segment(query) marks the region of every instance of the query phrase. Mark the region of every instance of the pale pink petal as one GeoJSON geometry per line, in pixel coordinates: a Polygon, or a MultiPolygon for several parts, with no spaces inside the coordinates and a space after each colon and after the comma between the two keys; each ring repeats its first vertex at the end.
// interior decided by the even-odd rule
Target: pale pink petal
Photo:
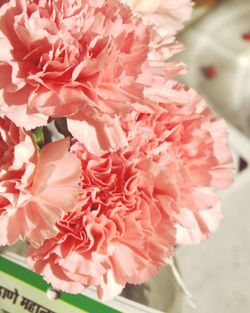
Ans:
{"type": "Polygon", "coordinates": [[[67,120],[68,128],[72,135],[86,146],[87,150],[94,154],[100,155],[111,149],[116,150],[123,147],[127,146],[127,140],[117,117],[110,119],[109,123],[103,123],[100,121],[96,121],[87,117],[81,119],[81,121],[69,118],[67,120]]]}
{"type": "Polygon", "coordinates": [[[196,244],[205,239],[212,233],[216,231],[220,224],[222,218],[221,205],[218,197],[212,192],[208,189],[204,189],[196,192],[192,197],[196,197],[195,202],[192,208],[183,208],[180,212],[176,217],[178,223],[177,226],[177,242],[181,244],[196,244]]]}
{"type": "Polygon", "coordinates": [[[161,35],[166,36],[171,36],[175,35],[177,31],[183,27],[183,23],[189,19],[190,19],[192,11],[192,4],[191,0],[129,0],[122,0],[126,3],[131,6],[134,11],[139,13],[143,15],[144,19],[150,23],[154,23],[161,35]]]}
{"type": "Polygon", "coordinates": [[[26,105],[13,105],[9,107],[7,108],[9,109],[5,109],[5,115],[11,120],[15,121],[15,124],[19,127],[23,127],[28,130],[30,130],[37,127],[44,126],[47,124],[48,117],[40,113],[31,113],[27,114],[27,109],[26,105]]]}
{"type": "Polygon", "coordinates": [[[105,276],[104,278],[103,276],[103,281],[97,288],[97,292],[98,298],[104,300],[102,301],[107,301],[112,299],[114,298],[121,293],[124,287],[123,285],[117,283],[114,277],[113,271],[112,270],[108,270],[105,276]]]}
{"type": "Polygon", "coordinates": [[[36,246],[40,244],[46,239],[56,234],[55,225],[56,221],[66,212],[73,208],[78,198],[80,173],[81,166],[78,158],[69,152],[70,144],[70,139],[68,138],[55,142],[49,144],[42,148],[40,154],[33,140],[32,134],[21,129],[17,128],[15,124],[11,122],[6,118],[0,118],[0,202],[0,245],[12,245],[19,239],[28,240],[36,246]]]}

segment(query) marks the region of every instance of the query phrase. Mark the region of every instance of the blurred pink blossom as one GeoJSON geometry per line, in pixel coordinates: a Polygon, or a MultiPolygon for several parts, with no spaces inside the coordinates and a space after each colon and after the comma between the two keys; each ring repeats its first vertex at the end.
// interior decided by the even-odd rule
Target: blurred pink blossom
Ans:
{"type": "Polygon", "coordinates": [[[192,4],[191,0],[124,0],[123,2],[131,6],[134,11],[142,15],[147,22],[154,24],[159,32],[163,36],[172,37],[182,28],[184,22],[190,19],[192,11],[192,4]]]}

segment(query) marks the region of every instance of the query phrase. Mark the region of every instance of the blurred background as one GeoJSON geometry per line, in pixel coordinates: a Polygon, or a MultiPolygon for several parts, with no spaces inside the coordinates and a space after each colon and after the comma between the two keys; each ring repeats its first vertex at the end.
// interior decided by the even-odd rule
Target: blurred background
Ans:
{"type": "Polygon", "coordinates": [[[186,246],[177,249],[177,257],[182,277],[193,297],[193,302],[198,306],[196,310],[189,305],[187,301],[183,301],[183,313],[250,313],[250,169],[248,165],[250,161],[250,27],[250,0],[197,0],[192,20],[178,36],[178,40],[184,44],[185,48],[184,52],[178,55],[177,59],[186,63],[189,68],[189,74],[179,79],[194,88],[207,100],[209,106],[228,121],[230,126],[230,139],[235,161],[235,182],[231,189],[222,193],[224,218],[220,228],[208,241],[196,246],[186,246]]]}

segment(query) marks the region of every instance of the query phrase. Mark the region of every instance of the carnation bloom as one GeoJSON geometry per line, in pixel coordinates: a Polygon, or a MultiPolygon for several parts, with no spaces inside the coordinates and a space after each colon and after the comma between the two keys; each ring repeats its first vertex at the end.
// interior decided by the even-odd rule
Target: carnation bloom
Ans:
{"type": "Polygon", "coordinates": [[[69,146],[69,139],[64,139],[55,143],[51,143],[47,145],[39,152],[32,138],[32,134],[16,127],[13,123],[6,118],[0,118],[0,245],[12,245],[19,239],[27,239],[35,245],[39,244],[45,239],[55,234],[54,224],[63,212],[67,211],[74,206],[78,192],[80,165],[79,161],[72,153],[68,152],[69,146]]]}
{"type": "Polygon", "coordinates": [[[166,94],[158,88],[155,93],[163,112],[152,114],[133,114],[124,121],[123,126],[126,133],[131,151],[137,147],[166,172],[177,193],[176,201],[172,203],[170,215],[174,218],[177,230],[177,241],[184,244],[197,243],[216,230],[222,217],[219,199],[211,188],[227,188],[232,182],[232,158],[227,141],[227,129],[225,121],[215,117],[202,99],[198,96],[194,90],[186,88],[179,84],[169,81],[167,85],[172,85],[172,93],[166,94]]]}
{"type": "MultiPolygon", "coordinates": [[[[48,117],[58,118],[66,117],[68,121],[68,126],[73,136],[85,144],[88,150],[98,154],[113,148],[114,149],[127,145],[126,137],[123,133],[116,114],[124,115],[132,110],[140,112],[152,112],[158,109],[152,102],[142,100],[144,96],[144,86],[138,79],[148,62],[148,56],[152,39],[151,27],[145,25],[140,17],[133,15],[129,7],[116,0],[80,0],[76,1],[57,0],[53,1],[47,0],[11,0],[0,8],[0,40],[1,44],[0,61],[1,80],[0,85],[0,110],[18,126],[23,127],[27,130],[47,124],[48,117]]],[[[156,42],[159,50],[163,52],[160,42],[156,42]]],[[[170,46],[164,50],[171,50],[170,46]]]]}
{"type": "Polygon", "coordinates": [[[183,23],[189,19],[190,19],[192,10],[192,2],[189,0],[125,0],[122,2],[129,4],[135,12],[137,12],[142,15],[147,22],[152,23],[156,25],[157,29],[161,35],[170,37],[175,35],[177,31],[178,31],[183,27],[183,23]]]}
{"type": "Polygon", "coordinates": [[[74,210],[64,216],[56,225],[58,233],[54,238],[46,240],[39,249],[31,247],[29,251],[28,264],[35,271],[42,274],[46,280],[56,288],[71,293],[80,293],[89,285],[97,286],[98,296],[103,299],[108,299],[120,292],[126,283],[139,284],[151,278],[166,262],[165,258],[172,253],[172,249],[175,242],[175,228],[167,212],[167,204],[175,195],[174,187],[169,183],[166,175],[159,167],[140,152],[131,153],[125,150],[121,152],[111,152],[100,157],[89,154],[82,144],[77,143],[71,148],[82,162],[82,173],[81,192],[79,202],[74,210]]]}

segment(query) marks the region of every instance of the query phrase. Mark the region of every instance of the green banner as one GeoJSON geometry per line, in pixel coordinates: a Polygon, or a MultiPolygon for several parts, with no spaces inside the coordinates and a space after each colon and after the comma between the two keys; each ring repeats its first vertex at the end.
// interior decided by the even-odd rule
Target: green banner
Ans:
{"type": "Polygon", "coordinates": [[[70,295],[65,293],[61,293],[60,298],[55,300],[50,300],[47,295],[47,291],[52,287],[43,281],[41,276],[16,263],[9,260],[4,257],[0,256],[0,313],[25,313],[29,312],[34,313],[121,313],[121,312],[90,298],[83,295],[70,295]]]}

